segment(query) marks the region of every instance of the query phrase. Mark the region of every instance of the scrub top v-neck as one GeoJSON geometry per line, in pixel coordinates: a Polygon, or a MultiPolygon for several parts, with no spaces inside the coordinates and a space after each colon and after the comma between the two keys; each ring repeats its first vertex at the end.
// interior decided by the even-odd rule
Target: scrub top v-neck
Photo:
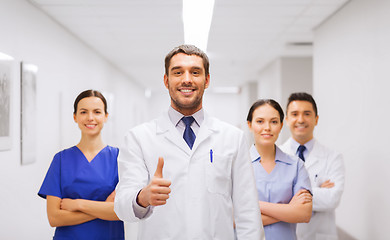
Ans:
{"type": "MultiPolygon", "coordinates": [[[[117,157],[119,152],[118,148],[107,146],[103,149],[89,162],[85,156],[78,147],[74,146],[57,153],[54,157],[46,176],[40,189],[38,195],[45,199],[47,195],[55,196],[60,198],[83,199],[98,201],[105,201],[108,196],[114,191],[118,181],[118,174],[117,157]]],[[[56,229],[54,239],[124,239],[124,234],[123,223],[120,221],[109,221],[98,219],[97,219],[77,225],[58,227],[56,229]]]]}

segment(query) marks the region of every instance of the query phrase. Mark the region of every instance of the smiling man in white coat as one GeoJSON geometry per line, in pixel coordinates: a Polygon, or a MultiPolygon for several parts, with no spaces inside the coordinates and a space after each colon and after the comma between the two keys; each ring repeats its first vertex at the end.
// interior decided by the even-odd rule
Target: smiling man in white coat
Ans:
{"type": "Polygon", "coordinates": [[[207,114],[202,107],[203,94],[210,82],[208,55],[192,45],[182,45],[173,49],[165,58],[165,68],[164,83],[169,92],[171,104],[166,114],[159,118],[131,129],[125,137],[125,145],[120,149],[119,160],[119,183],[117,187],[114,207],[116,213],[121,220],[133,222],[140,220],[138,238],[144,240],[185,239],[218,239],[225,240],[234,239],[234,222],[238,240],[259,240],[263,235],[263,230],[255,185],[248,148],[242,131],[207,114]]]}
{"type": "Polygon", "coordinates": [[[297,224],[297,236],[299,240],[331,240],[338,239],[337,230],[335,222],[335,210],[339,203],[344,189],[344,177],[345,171],[342,156],[320,144],[313,136],[314,129],[318,122],[317,106],[312,96],[303,92],[301,93],[292,93],[288,99],[286,121],[290,129],[291,137],[281,148],[284,152],[300,157],[305,163],[311,181],[313,197],[313,211],[311,219],[309,223],[301,223],[297,224]]]}

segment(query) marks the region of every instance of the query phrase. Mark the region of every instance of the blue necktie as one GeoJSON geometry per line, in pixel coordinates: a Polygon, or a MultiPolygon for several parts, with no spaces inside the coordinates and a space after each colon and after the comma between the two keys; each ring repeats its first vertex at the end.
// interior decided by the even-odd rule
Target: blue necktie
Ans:
{"type": "Polygon", "coordinates": [[[305,160],[303,153],[306,149],[307,148],[303,145],[301,145],[297,148],[299,149],[297,150],[299,158],[301,158],[304,162],[305,160]]]}
{"type": "Polygon", "coordinates": [[[184,139],[190,148],[191,150],[192,148],[196,137],[192,129],[191,130],[191,125],[194,121],[195,120],[194,117],[190,116],[186,117],[184,117],[181,119],[184,123],[186,126],[183,136],[184,139]]]}

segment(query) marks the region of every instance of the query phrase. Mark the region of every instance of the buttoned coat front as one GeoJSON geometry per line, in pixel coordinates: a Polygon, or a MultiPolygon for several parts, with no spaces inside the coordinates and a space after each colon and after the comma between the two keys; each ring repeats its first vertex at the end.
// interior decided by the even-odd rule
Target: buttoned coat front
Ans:
{"type": "MultiPolygon", "coordinates": [[[[333,240],[338,239],[337,230],[335,220],[335,210],[339,203],[343,192],[344,186],[345,170],[342,155],[321,145],[315,138],[313,148],[307,157],[306,156],[305,166],[309,174],[312,187],[313,199],[313,213],[309,223],[301,223],[297,224],[297,235],[299,240],[333,240]],[[335,184],[333,188],[320,188],[321,184],[328,179],[335,184]]],[[[281,147],[282,150],[288,154],[295,155],[297,149],[293,149],[292,144],[293,139],[289,138],[281,147]]]]}
{"type": "Polygon", "coordinates": [[[126,221],[139,221],[133,210],[132,202],[138,192],[149,183],[154,174],[159,157],[164,157],[163,178],[172,181],[170,197],[165,205],[154,207],[153,212],[140,220],[138,235],[138,239],[147,240],[157,239],[161,240],[168,239],[221,239],[225,240],[234,239],[233,218],[236,225],[237,238],[249,240],[261,239],[263,232],[254,179],[247,145],[242,131],[232,126],[207,115],[201,125],[192,150],[188,146],[169,118],[168,113],[157,119],[134,128],[128,132],[125,138],[125,146],[120,149],[119,162],[119,172],[120,180],[117,188],[115,202],[115,211],[120,219],[126,221]]]}

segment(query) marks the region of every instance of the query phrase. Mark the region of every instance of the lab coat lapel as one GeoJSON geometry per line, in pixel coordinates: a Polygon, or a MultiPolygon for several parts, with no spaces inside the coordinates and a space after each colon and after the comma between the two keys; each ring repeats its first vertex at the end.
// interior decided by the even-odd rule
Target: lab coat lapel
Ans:
{"type": "Polygon", "coordinates": [[[201,144],[203,142],[209,137],[213,134],[212,133],[217,131],[217,126],[215,126],[215,121],[205,113],[205,118],[201,126],[200,127],[198,134],[196,137],[192,151],[195,152],[196,150],[201,144]]]}
{"type": "Polygon", "coordinates": [[[319,163],[319,161],[321,157],[321,150],[316,140],[314,143],[313,149],[308,157],[306,164],[305,162],[305,167],[308,169],[313,166],[319,163]]]}
{"type": "Polygon", "coordinates": [[[157,135],[162,134],[166,139],[179,148],[188,155],[191,155],[191,150],[188,146],[179,132],[172,123],[167,113],[157,119],[157,127],[156,131],[157,135]]]}

